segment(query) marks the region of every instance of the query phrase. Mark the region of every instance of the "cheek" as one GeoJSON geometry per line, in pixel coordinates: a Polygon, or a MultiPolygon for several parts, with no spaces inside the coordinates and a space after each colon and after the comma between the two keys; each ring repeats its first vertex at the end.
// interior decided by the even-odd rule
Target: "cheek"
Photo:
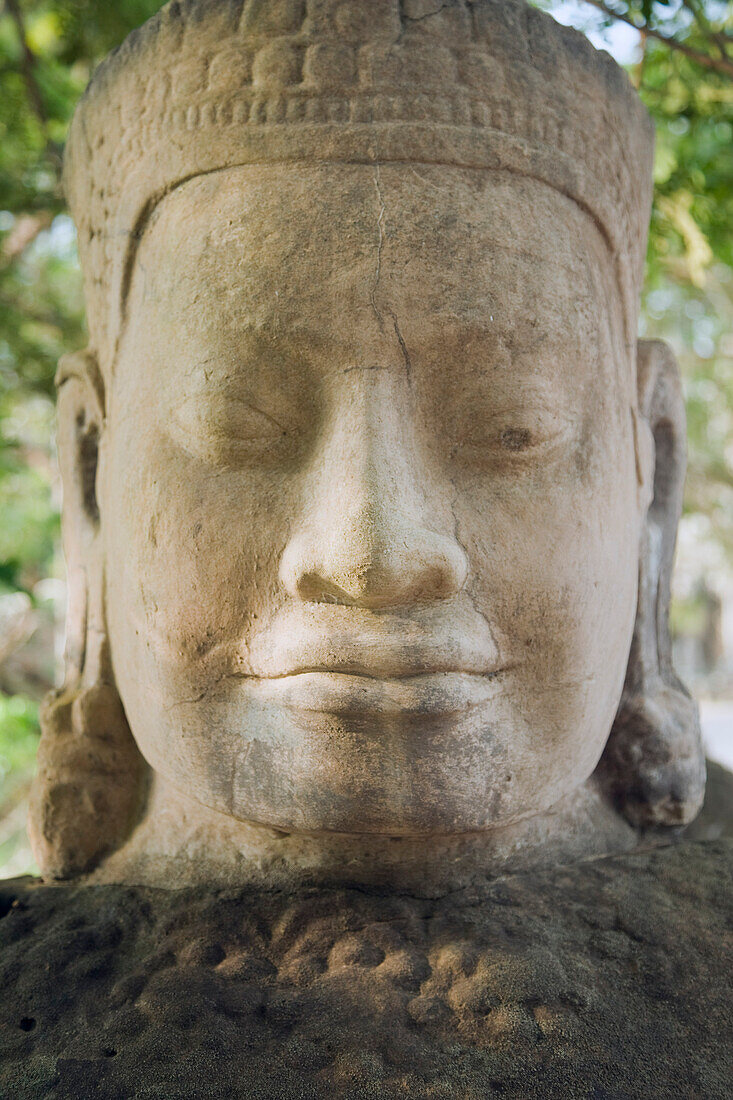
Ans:
{"type": "Polygon", "coordinates": [[[489,489],[474,483],[460,527],[472,560],[471,590],[477,608],[488,618],[509,661],[516,665],[517,705],[530,730],[559,745],[571,738],[581,739],[590,756],[599,753],[608,732],[623,684],[635,613],[638,560],[638,520],[635,507],[635,478],[632,449],[627,460],[619,462],[620,446],[612,463],[600,465],[592,483],[578,476],[571,466],[526,477],[489,489]]]}
{"type": "Polygon", "coordinates": [[[134,651],[192,682],[209,679],[219,660],[231,666],[232,657],[246,667],[248,635],[277,598],[278,559],[285,540],[287,518],[265,476],[208,468],[161,441],[135,449],[121,436],[110,469],[110,484],[125,486],[104,524],[108,568],[115,581],[108,590],[116,631],[134,639],[134,651]]]}
{"type": "Polygon", "coordinates": [[[463,484],[461,526],[472,560],[472,586],[492,603],[511,637],[518,626],[527,627],[525,641],[530,641],[534,629],[547,633],[553,624],[547,617],[551,609],[561,616],[567,628],[574,618],[613,617],[618,596],[635,590],[638,557],[638,527],[636,477],[633,443],[624,429],[602,439],[576,446],[570,453],[543,466],[506,471],[503,475],[471,476],[463,484]]]}

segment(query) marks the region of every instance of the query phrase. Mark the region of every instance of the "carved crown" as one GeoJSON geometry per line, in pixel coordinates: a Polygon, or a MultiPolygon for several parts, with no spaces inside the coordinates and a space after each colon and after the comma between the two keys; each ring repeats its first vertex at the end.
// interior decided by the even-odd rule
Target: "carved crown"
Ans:
{"type": "Polygon", "coordinates": [[[628,318],[633,321],[642,272],[651,196],[652,127],[646,112],[623,71],[604,52],[597,52],[584,37],[518,0],[173,0],[100,65],[75,115],[67,150],[65,184],[79,234],[92,336],[103,363],[114,346],[131,247],[153,205],[185,178],[220,168],[263,162],[418,162],[512,171],[539,179],[577,201],[595,221],[614,255],[628,318]]]}

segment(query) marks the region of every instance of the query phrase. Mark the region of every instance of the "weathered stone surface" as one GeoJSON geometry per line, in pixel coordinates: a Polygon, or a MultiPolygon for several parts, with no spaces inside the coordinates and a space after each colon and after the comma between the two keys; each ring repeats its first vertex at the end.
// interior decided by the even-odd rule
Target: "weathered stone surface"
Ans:
{"type": "Polygon", "coordinates": [[[709,842],[682,841],[676,846],[506,878],[474,894],[463,892],[433,902],[350,889],[296,894],[260,891],[160,890],[119,886],[43,887],[24,879],[3,885],[0,1096],[20,1100],[85,1098],[191,1100],[210,1098],[354,1098],[545,1098],[719,1100],[729,1097],[733,1068],[733,1009],[730,996],[733,839],[709,842]]]}

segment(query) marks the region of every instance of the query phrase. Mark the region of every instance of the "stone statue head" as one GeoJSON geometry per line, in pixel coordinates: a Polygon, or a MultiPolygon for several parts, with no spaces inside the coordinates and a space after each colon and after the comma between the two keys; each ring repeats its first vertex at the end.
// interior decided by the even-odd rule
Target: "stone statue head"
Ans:
{"type": "Polygon", "coordinates": [[[651,190],[652,125],[624,73],[580,36],[517,0],[173,0],[101,66],[75,116],[67,151],[66,184],[85,276],[90,344],[59,365],[59,436],[69,597],[66,683],[47,703],[30,829],[43,870],[60,877],[87,871],[124,842],[144,815],[155,783],[224,819],[312,836],[433,837],[485,833],[548,812],[590,785],[635,826],[684,824],[701,805],[704,772],[695,707],[672,671],[667,623],[670,575],[685,463],[684,412],[674,360],[663,345],[635,340],[651,190]]]}

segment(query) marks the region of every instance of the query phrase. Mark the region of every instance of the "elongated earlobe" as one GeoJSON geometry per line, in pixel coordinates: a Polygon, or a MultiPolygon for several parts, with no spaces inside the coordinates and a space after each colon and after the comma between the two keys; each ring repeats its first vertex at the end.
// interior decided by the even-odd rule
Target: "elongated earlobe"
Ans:
{"type": "Polygon", "coordinates": [[[638,347],[639,413],[654,442],[653,493],[641,531],[637,614],[622,700],[597,774],[620,810],[636,826],[681,825],[693,820],[702,805],[705,785],[705,764],[700,733],[698,708],[673,670],[668,620],[673,556],[681,507],[686,462],[685,413],[677,365],[671,350],[661,341],[640,341],[638,347]]]}
{"type": "Polygon", "coordinates": [[[42,736],[38,756],[38,769],[31,795],[29,831],[34,854],[45,876],[67,878],[88,871],[127,837],[141,811],[146,767],[131,734],[114,681],[107,638],[104,605],[104,567],[100,537],[101,516],[96,489],[98,452],[104,429],[104,388],[94,355],[87,351],[63,358],[58,371],[58,445],[64,493],[63,539],[68,573],[68,605],[65,686],[47,696],[41,711],[42,736]]]}

